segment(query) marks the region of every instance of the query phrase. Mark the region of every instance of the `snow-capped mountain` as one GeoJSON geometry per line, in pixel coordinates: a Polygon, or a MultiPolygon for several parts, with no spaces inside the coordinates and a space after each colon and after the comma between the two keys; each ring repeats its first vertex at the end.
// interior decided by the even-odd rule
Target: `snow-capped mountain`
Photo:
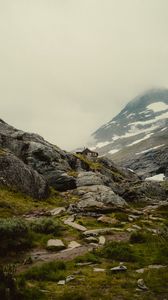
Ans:
{"type": "Polygon", "coordinates": [[[106,124],[99,128],[92,136],[95,142],[93,148],[101,155],[106,155],[111,156],[113,160],[121,164],[123,164],[133,158],[137,158],[146,153],[159,149],[168,145],[168,89],[154,89],[156,90],[151,90],[137,97],[128,103],[125,107],[119,114],[106,124]]]}

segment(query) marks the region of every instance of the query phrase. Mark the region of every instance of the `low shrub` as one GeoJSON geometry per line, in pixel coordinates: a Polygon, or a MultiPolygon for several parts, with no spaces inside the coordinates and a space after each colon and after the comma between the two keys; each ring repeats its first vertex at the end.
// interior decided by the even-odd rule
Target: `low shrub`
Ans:
{"type": "Polygon", "coordinates": [[[33,280],[44,281],[48,280],[49,281],[58,281],[65,278],[65,276],[66,264],[62,261],[55,261],[57,262],[53,262],[47,263],[37,267],[33,267],[24,274],[24,278],[26,279],[33,280]]]}
{"type": "Polygon", "coordinates": [[[138,232],[139,231],[135,232],[132,232],[131,236],[130,237],[130,242],[133,243],[143,243],[148,242],[151,238],[151,234],[142,232],[138,232]]]}
{"type": "Polygon", "coordinates": [[[31,222],[30,226],[31,230],[32,230],[37,233],[41,233],[48,234],[52,233],[53,234],[59,234],[62,228],[58,221],[48,217],[42,217],[38,219],[32,222],[31,222]]]}
{"type": "Polygon", "coordinates": [[[100,259],[97,254],[93,252],[88,252],[90,253],[86,253],[85,255],[77,257],[75,260],[76,263],[82,263],[86,262],[99,263],[100,261],[100,259]]]}
{"type": "Polygon", "coordinates": [[[32,240],[28,225],[27,226],[26,222],[21,219],[17,218],[8,218],[6,219],[0,219],[0,234],[1,240],[0,255],[6,255],[6,252],[13,251],[18,251],[24,250],[32,246],[32,240]]]}
{"type": "Polygon", "coordinates": [[[122,242],[111,242],[104,246],[104,247],[99,253],[100,256],[110,259],[118,261],[133,262],[136,260],[135,254],[134,253],[130,245],[126,243],[122,242]]]}

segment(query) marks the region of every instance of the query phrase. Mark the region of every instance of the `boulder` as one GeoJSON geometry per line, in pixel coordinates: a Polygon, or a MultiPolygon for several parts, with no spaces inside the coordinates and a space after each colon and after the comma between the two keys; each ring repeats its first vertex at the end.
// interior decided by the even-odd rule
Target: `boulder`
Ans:
{"type": "Polygon", "coordinates": [[[61,241],[63,240],[55,239],[50,239],[49,241],[48,239],[47,245],[47,249],[50,250],[61,250],[65,248],[65,246],[63,242],[61,241]]]}
{"type": "Polygon", "coordinates": [[[0,184],[17,190],[30,196],[34,198],[41,199],[46,199],[49,194],[49,190],[48,185],[46,181],[42,176],[32,169],[21,160],[8,150],[7,149],[3,149],[0,153],[0,184]]]}
{"type": "Polygon", "coordinates": [[[47,142],[42,137],[37,134],[28,133],[18,130],[4,122],[5,121],[0,120],[0,147],[9,149],[13,154],[21,160],[32,169],[36,170],[39,174],[43,175],[50,185],[56,189],[60,191],[64,191],[76,188],[76,181],[74,177],[68,175],[68,173],[71,169],[69,161],[73,155],[62,150],[58,147],[47,142]]]}

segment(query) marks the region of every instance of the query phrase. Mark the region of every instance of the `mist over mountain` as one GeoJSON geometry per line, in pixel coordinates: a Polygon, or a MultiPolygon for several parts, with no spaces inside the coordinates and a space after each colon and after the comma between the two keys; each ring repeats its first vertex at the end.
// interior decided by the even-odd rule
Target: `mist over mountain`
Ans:
{"type": "MultiPolygon", "coordinates": [[[[115,161],[130,168],[129,162],[128,164],[129,159],[140,160],[141,155],[148,155],[154,151],[160,150],[168,145],[168,89],[152,89],[138,96],[129,102],[120,113],[107,123],[102,126],[95,132],[92,135],[95,141],[93,147],[101,155],[106,155],[111,157],[115,161]]],[[[144,175],[144,170],[139,173],[144,175]]],[[[139,170],[133,167],[133,169],[139,170]]]]}

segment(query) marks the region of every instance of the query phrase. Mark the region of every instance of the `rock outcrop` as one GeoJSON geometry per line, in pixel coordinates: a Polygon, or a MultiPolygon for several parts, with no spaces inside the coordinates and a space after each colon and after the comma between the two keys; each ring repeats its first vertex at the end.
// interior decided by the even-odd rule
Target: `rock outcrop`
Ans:
{"type": "MultiPolygon", "coordinates": [[[[70,205],[69,211],[74,212],[101,213],[118,208],[122,209],[126,207],[128,202],[138,201],[144,201],[150,203],[168,200],[168,188],[160,183],[146,182],[133,172],[127,168],[119,167],[108,158],[101,157],[94,161],[68,153],[51,144],[38,135],[24,132],[14,128],[0,119],[0,184],[17,189],[19,191],[38,199],[47,198],[50,186],[60,192],[71,191],[72,195],[77,195],[78,201],[70,205]]],[[[161,157],[158,156],[158,160],[163,158],[161,157]]],[[[167,156],[165,156],[165,161],[167,160],[167,156]]]]}
{"type": "Polygon", "coordinates": [[[0,185],[3,185],[24,193],[34,198],[41,199],[45,198],[49,195],[49,191],[47,182],[43,179],[43,177],[31,168],[25,164],[18,158],[12,153],[7,150],[2,150],[1,148],[0,153],[0,185]]]}

